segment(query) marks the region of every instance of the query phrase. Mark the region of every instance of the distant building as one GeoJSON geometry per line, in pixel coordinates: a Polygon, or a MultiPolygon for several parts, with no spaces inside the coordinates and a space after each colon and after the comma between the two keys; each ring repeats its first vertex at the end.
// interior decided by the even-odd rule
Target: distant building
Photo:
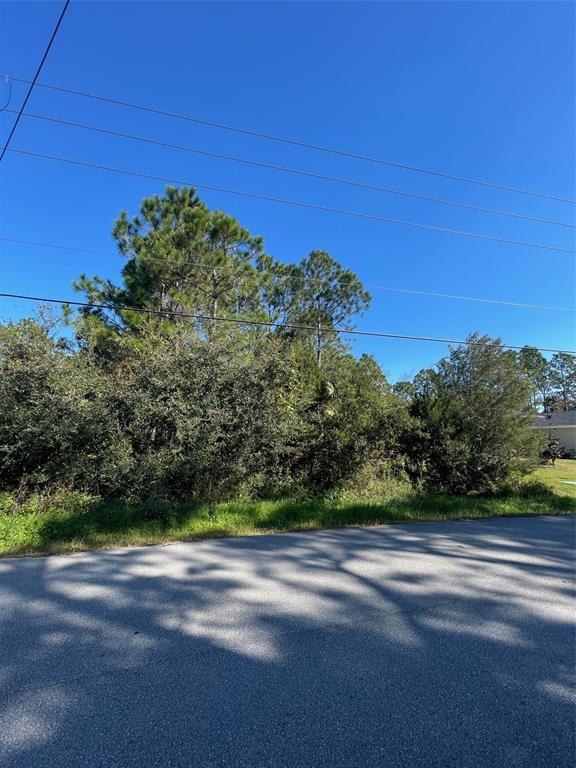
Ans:
{"type": "Polygon", "coordinates": [[[560,411],[541,414],[537,419],[536,428],[547,430],[550,437],[557,438],[560,444],[567,453],[576,452],[576,410],[570,411],[560,411]]]}

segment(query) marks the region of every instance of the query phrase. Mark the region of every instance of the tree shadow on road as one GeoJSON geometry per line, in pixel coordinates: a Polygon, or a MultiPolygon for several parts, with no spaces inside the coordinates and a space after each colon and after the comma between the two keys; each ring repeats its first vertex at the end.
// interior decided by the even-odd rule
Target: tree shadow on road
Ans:
{"type": "Polygon", "coordinates": [[[491,766],[572,766],[574,742],[572,683],[575,639],[569,619],[573,596],[574,518],[545,518],[310,532],[42,558],[0,561],[0,753],[6,766],[150,766],[491,766]]]}

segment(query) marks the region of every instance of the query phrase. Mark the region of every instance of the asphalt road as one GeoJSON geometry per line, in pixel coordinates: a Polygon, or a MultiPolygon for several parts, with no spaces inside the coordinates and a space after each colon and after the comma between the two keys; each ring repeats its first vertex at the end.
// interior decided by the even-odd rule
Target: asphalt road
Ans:
{"type": "Polygon", "coordinates": [[[341,530],[168,545],[53,557],[0,560],[0,764],[5,768],[46,766],[94,768],[240,766],[366,768],[373,766],[503,768],[521,766],[573,768],[575,744],[574,517],[545,517],[341,530]]]}

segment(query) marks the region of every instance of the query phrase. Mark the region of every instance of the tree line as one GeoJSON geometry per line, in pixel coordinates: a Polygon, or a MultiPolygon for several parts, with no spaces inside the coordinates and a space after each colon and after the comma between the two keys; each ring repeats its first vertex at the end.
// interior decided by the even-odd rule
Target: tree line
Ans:
{"type": "Polygon", "coordinates": [[[167,188],[164,194],[145,199],[136,217],[121,213],[112,232],[124,262],[121,286],[100,277],[81,275],[74,285],[94,307],[65,308],[62,319],[44,311],[38,318],[0,325],[0,486],[22,494],[66,488],[111,498],[173,500],[279,496],[320,493],[347,485],[378,487],[394,477],[406,478],[416,487],[456,493],[493,493],[535,467],[542,449],[540,433],[533,428],[535,407],[558,395],[567,408],[575,400],[574,361],[555,358],[546,364],[556,377],[545,393],[535,379],[538,357],[529,347],[518,354],[503,348],[499,340],[472,334],[469,346],[452,348],[434,369],[422,371],[413,380],[391,386],[376,360],[369,354],[356,358],[338,332],[366,311],[372,299],[356,275],[320,249],[289,265],[266,254],[264,243],[223,212],[210,210],[191,188],[167,188]]]}
{"type": "Polygon", "coordinates": [[[555,353],[548,362],[541,352],[533,347],[527,346],[520,351],[519,356],[520,365],[531,384],[533,391],[533,406],[547,413],[557,411],[565,411],[576,410],[576,358],[572,355],[561,352],[555,353]]]}

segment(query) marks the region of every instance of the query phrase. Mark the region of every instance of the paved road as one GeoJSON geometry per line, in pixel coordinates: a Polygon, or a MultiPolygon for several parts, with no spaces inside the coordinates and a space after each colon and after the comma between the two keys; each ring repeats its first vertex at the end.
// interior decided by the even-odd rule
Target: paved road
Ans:
{"type": "Polygon", "coordinates": [[[363,768],[392,766],[432,768],[572,767],[574,755],[574,517],[547,517],[329,531],[192,543],[54,557],[0,560],[0,764],[6,768],[194,767],[363,768]]]}

